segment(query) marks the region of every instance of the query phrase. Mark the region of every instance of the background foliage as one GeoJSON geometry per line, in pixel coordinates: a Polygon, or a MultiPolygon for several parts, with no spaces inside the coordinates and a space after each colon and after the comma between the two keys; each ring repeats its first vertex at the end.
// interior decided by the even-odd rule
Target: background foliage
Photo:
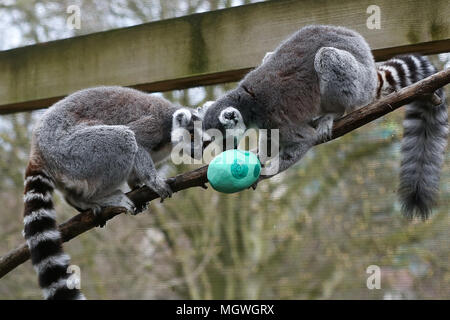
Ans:
{"type": "MultiPolygon", "coordinates": [[[[93,230],[64,245],[81,270],[82,289],[90,299],[340,299],[415,299],[450,299],[450,238],[448,232],[450,225],[450,153],[447,152],[441,184],[440,203],[431,220],[426,222],[409,222],[402,218],[396,196],[397,178],[400,163],[399,148],[403,110],[399,110],[335,141],[315,148],[303,161],[284,173],[259,185],[257,191],[246,191],[233,195],[223,195],[210,190],[191,189],[178,194],[163,204],[152,203],[149,210],[137,216],[121,216],[108,223],[105,229],[93,230]],[[380,266],[382,271],[381,290],[368,290],[366,286],[366,268],[373,264],[380,266]]],[[[35,43],[232,6],[258,1],[204,0],[115,0],[111,1],[69,0],[56,1],[4,0],[0,3],[0,49],[35,43]],[[82,30],[69,30],[65,27],[66,9],[69,4],[79,4],[82,11],[82,30]]],[[[21,243],[23,175],[27,160],[31,127],[42,111],[0,117],[0,198],[3,208],[0,218],[0,256],[21,243]]],[[[0,299],[41,299],[32,265],[27,262],[0,280],[0,299]]],[[[234,84],[229,84],[163,93],[165,97],[180,104],[193,106],[218,97],[234,84]]],[[[59,222],[68,218],[76,212],[56,196],[59,222]]],[[[176,168],[167,164],[162,171],[169,175],[192,169],[186,166],[176,168]]],[[[441,69],[447,61],[448,55],[432,58],[441,69]]]]}

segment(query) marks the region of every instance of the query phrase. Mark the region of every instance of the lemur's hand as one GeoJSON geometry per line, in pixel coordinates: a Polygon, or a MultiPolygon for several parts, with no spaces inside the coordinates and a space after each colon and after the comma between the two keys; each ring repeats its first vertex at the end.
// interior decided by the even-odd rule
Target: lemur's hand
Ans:
{"type": "Polygon", "coordinates": [[[326,114],[315,120],[314,121],[316,125],[316,141],[319,142],[325,142],[331,140],[332,136],[332,130],[333,126],[334,116],[333,114],[326,114]]]}
{"type": "Polygon", "coordinates": [[[265,176],[267,175],[261,175],[256,182],[255,182],[248,188],[253,188],[251,189],[256,190],[257,187],[259,182],[262,182],[260,181],[273,177],[269,175],[265,176]]]}
{"type": "Polygon", "coordinates": [[[160,196],[161,200],[161,202],[163,202],[165,198],[169,197],[170,198],[172,196],[173,192],[170,186],[164,179],[159,176],[156,176],[146,182],[146,185],[160,196]]]}

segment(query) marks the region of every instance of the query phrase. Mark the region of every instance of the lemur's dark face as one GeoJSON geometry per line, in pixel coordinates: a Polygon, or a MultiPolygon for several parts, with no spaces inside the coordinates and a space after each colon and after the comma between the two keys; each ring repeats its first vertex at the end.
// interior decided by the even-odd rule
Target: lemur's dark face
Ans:
{"type": "MultiPolygon", "coordinates": [[[[205,138],[210,137],[210,140],[219,136],[210,130],[213,129],[219,130],[222,138],[222,147],[229,149],[231,143],[235,149],[246,129],[243,118],[240,112],[237,108],[236,102],[231,99],[224,98],[204,106],[200,112],[201,112],[203,120],[203,129],[205,138]]],[[[221,142],[217,141],[215,142],[219,143],[221,142]]]]}

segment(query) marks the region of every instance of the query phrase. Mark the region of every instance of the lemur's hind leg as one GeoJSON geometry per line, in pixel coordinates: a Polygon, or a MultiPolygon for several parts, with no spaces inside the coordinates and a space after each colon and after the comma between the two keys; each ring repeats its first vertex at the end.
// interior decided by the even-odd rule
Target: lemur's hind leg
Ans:
{"type": "Polygon", "coordinates": [[[90,209],[95,214],[96,218],[96,224],[101,227],[105,226],[106,222],[100,215],[102,208],[109,207],[122,207],[132,214],[136,214],[136,207],[132,200],[127,197],[121,190],[117,190],[103,197],[99,197],[95,196],[90,199],[86,199],[80,198],[73,194],[66,194],[65,199],[68,203],[76,209],[81,212],[90,209]]]}
{"type": "Polygon", "coordinates": [[[354,55],[347,51],[331,47],[321,47],[315,55],[314,66],[318,76],[320,89],[321,107],[322,114],[333,113],[342,115],[357,108],[365,105],[369,103],[374,99],[376,91],[377,79],[376,70],[357,61],[354,55]]]}
{"type": "Polygon", "coordinates": [[[74,207],[83,210],[91,209],[97,214],[102,207],[113,206],[125,207],[129,211],[133,213],[135,208],[131,200],[119,189],[126,180],[133,166],[138,147],[135,138],[134,133],[125,126],[113,126],[99,125],[97,126],[80,126],[64,139],[64,143],[71,147],[66,150],[63,156],[64,161],[61,165],[63,186],[66,200],[74,207]]]}
{"type": "Polygon", "coordinates": [[[376,73],[369,66],[365,66],[357,61],[355,57],[350,52],[332,47],[323,47],[318,50],[315,57],[314,66],[318,76],[320,89],[321,107],[321,111],[322,115],[315,121],[317,136],[317,142],[327,141],[331,138],[334,119],[341,117],[345,112],[349,112],[372,101],[374,97],[376,81],[376,73]]]}

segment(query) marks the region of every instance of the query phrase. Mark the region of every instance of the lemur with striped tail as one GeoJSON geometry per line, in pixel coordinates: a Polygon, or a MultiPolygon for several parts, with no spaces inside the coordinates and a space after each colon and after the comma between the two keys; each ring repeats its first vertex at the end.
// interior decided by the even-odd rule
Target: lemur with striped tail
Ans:
{"type": "MultiPolygon", "coordinates": [[[[180,127],[187,129],[192,135],[196,129],[192,121],[199,120],[194,110],[177,106],[162,98],[132,89],[119,87],[100,87],[82,90],[72,94],[55,104],[46,111],[33,130],[32,145],[29,163],[25,173],[24,210],[24,236],[30,250],[32,263],[38,275],[39,283],[46,299],[85,299],[79,289],[67,287],[68,274],[67,270],[70,263],[69,255],[63,253],[61,235],[58,230],[52,196],[54,188],[60,190],[68,203],[79,210],[91,209],[97,215],[102,207],[114,206],[125,207],[130,213],[135,213],[135,205],[119,188],[126,182],[131,189],[145,184],[160,195],[161,199],[171,196],[172,190],[163,178],[158,175],[154,164],[169,156],[172,145],[172,132],[176,132],[180,127]]],[[[191,140],[191,149],[203,148],[191,140]]]]}
{"type": "MultiPolygon", "coordinates": [[[[399,194],[404,214],[408,217],[419,217],[425,220],[429,215],[436,200],[439,189],[440,174],[443,163],[449,128],[448,123],[448,113],[445,94],[442,87],[433,93],[439,97],[440,103],[436,106],[429,97],[416,100],[406,106],[405,118],[403,122],[404,132],[401,146],[402,162],[401,160],[399,194]]],[[[420,55],[401,55],[377,64],[378,78],[379,83],[377,91],[377,97],[383,96],[419,81],[437,72],[437,71],[428,58],[420,55]]]]}
{"type": "MultiPolygon", "coordinates": [[[[267,54],[262,64],[247,74],[235,88],[201,110],[204,116],[203,127],[205,131],[212,128],[219,129],[224,137],[223,144],[230,138],[236,139],[235,132],[244,132],[246,128],[269,129],[279,130],[279,165],[277,173],[285,170],[298,161],[318,142],[324,141],[331,136],[334,119],[374,101],[378,97],[410,84],[434,73],[435,69],[426,58],[418,56],[403,56],[376,66],[369,46],[363,37],[355,31],[343,27],[320,25],[311,25],[302,28],[281,43],[274,52],[267,54]]],[[[448,130],[447,113],[443,90],[439,89],[436,94],[443,100],[437,107],[426,99],[417,100],[406,107],[405,134],[402,145],[403,158],[400,177],[400,198],[406,216],[427,218],[437,193],[440,173],[448,130]]],[[[273,175],[261,175],[260,180],[273,175]]]]}
{"type": "MultiPolygon", "coordinates": [[[[281,43],[274,52],[265,57],[262,64],[247,74],[238,86],[201,111],[204,115],[203,126],[205,131],[212,128],[220,130],[225,138],[223,142],[230,141],[234,132],[243,132],[245,128],[253,127],[258,129],[279,130],[279,154],[275,169],[265,170],[271,174],[260,175],[260,179],[265,179],[285,170],[301,159],[318,141],[322,141],[330,137],[334,119],[350,111],[370,103],[376,97],[377,77],[375,64],[371,50],[365,39],[355,31],[343,27],[322,25],[310,25],[302,28],[281,43]]],[[[260,141],[260,145],[268,144],[260,141]]]]}

